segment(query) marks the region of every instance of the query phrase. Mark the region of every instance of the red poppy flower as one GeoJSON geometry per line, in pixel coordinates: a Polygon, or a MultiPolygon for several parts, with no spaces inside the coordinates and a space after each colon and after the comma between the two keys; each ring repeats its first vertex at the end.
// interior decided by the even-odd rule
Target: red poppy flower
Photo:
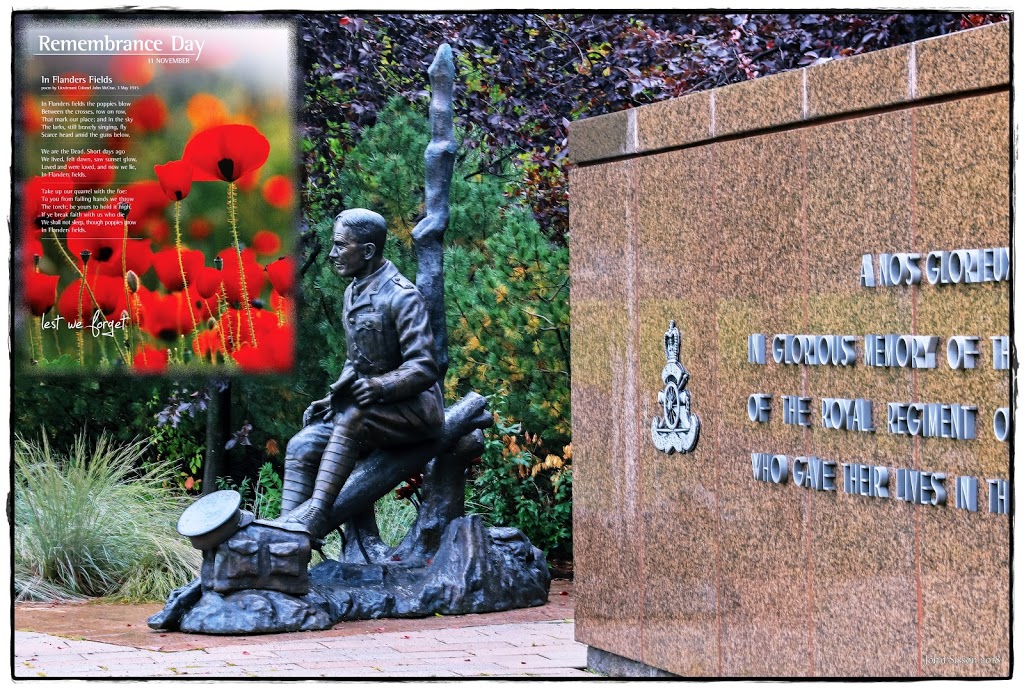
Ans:
{"type": "Polygon", "coordinates": [[[142,276],[148,271],[152,264],[153,256],[151,247],[151,243],[149,239],[130,239],[127,243],[127,250],[125,256],[125,261],[127,269],[135,272],[137,276],[142,276]]]}
{"type": "Polygon", "coordinates": [[[293,257],[282,257],[266,266],[265,270],[274,289],[281,295],[290,295],[294,287],[295,273],[295,262],[293,257]]]}
{"type": "Polygon", "coordinates": [[[175,340],[178,336],[191,333],[194,329],[192,318],[194,313],[197,321],[201,319],[201,313],[190,309],[190,298],[197,295],[190,289],[187,295],[184,289],[164,296],[150,291],[139,292],[142,308],[140,327],[152,336],[169,342],[175,340]]]}
{"type": "Polygon", "coordinates": [[[274,175],[267,179],[262,186],[262,194],[265,201],[270,205],[276,208],[284,209],[290,207],[293,201],[294,195],[292,185],[289,179],[282,175],[274,175]]]}
{"type": "Polygon", "coordinates": [[[279,236],[275,233],[268,230],[258,230],[254,236],[252,242],[252,248],[257,254],[264,255],[272,255],[278,253],[281,248],[281,241],[279,236]]]}
{"type": "Polygon", "coordinates": [[[193,351],[201,358],[206,359],[210,357],[214,353],[223,351],[223,346],[220,337],[220,333],[218,328],[205,330],[194,338],[192,344],[193,351]]]}
{"type": "Polygon", "coordinates": [[[211,305],[211,299],[203,298],[190,284],[189,291],[189,295],[198,326],[204,323],[215,313],[217,304],[214,298],[211,305]]]}
{"type": "MultiPolygon", "coordinates": [[[[251,346],[252,342],[246,311],[240,308],[227,308],[218,320],[218,327],[223,334],[229,352],[235,352],[243,346],[251,346]]],[[[252,309],[253,323],[256,330],[258,339],[262,321],[265,312],[259,309],[252,309]]]]}
{"type": "Polygon", "coordinates": [[[160,281],[168,291],[174,291],[182,289],[183,285],[182,274],[182,264],[184,268],[185,276],[191,285],[194,275],[204,264],[204,256],[201,251],[185,249],[181,250],[181,264],[179,261],[177,248],[171,247],[152,254],[152,265],[160,281]]]}
{"type": "MultiPolygon", "coordinates": [[[[124,275],[122,268],[135,272],[137,276],[141,276],[147,272],[152,264],[151,242],[147,239],[137,239],[131,238],[125,243],[119,239],[113,243],[114,252],[107,261],[96,261],[94,257],[106,255],[107,246],[106,240],[97,243],[100,250],[99,254],[90,249],[93,254],[89,262],[89,274],[93,274],[94,267],[99,274],[120,277],[124,275]],[[122,260],[122,247],[127,250],[122,260]]],[[[69,236],[69,248],[71,244],[71,236],[69,236]]]]}
{"type": "Polygon", "coordinates": [[[193,273],[193,283],[197,291],[202,298],[208,299],[214,296],[219,292],[221,283],[223,278],[222,272],[214,268],[206,266],[201,267],[193,273]]]}
{"type": "Polygon", "coordinates": [[[59,80],[56,86],[57,95],[66,101],[87,100],[91,97],[92,88],[88,79],[88,75],[81,73],[64,73],[59,76],[59,80]]]}
{"type": "MultiPolygon", "coordinates": [[[[102,275],[90,275],[87,283],[92,289],[92,294],[88,288],[82,290],[81,297],[82,314],[84,323],[88,325],[97,306],[104,316],[118,321],[121,313],[127,310],[124,294],[123,283],[120,279],[102,275]],[[93,303],[93,294],[97,300],[93,303]]],[[[68,285],[57,300],[57,312],[70,322],[78,321],[79,295],[81,283],[80,277],[68,285]]]]}
{"type": "Polygon", "coordinates": [[[127,204],[128,213],[129,236],[140,236],[145,232],[148,221],[155,219],[161,219],[164,211],[170,202],[159,181],[143,181],[127,185],[124,192],[114,196],[105,204],[108,208],[120,213],[123,208],[122,204],[127,204]]]}
{"type": "Polygon", "coordinates": [[[232,352],[232,357],[243,371],[257,373],[286,372],[291,369],[294,361],[293,350],[294,345],[293,330],[289,324],[280,324],[275,314],[267,311],[259,310],[253,313],[257,342],[256,348],[249,342],[245,342],[232,352]]]}
{"type": "Polygon", "coordinates": [[[186,144],[183,159],[189,160],[196,169],[194,176],[194,181],[210,181],[219,180],[233,182],[244,175],[261,167],[266,161],[269,155],[270,147],[268,140],[254,127],[246,125],[221,125],[198,133],[186,144]]]}
{"type": "Polygon", "coordinates": [[[71,224],[67,236],[67,247],[72,256],[82,265],[80,257],[83,251],[89,250],[90,254],[89,262],[85,267],[91,275],[97,272],[112,275],[121,275],[121,256],[123,237],[123,218],[106,208],[98,208],[81,213],[71,224]]]}
{"type": "MultiPolygon", "coordinates": [[[[229,303],[242,303],[241,276],[236,249],[228,248],[221,251],[217,256],[223,259],[223,281],[229,303]]],[[[254,252],[247,248],[242,251],[242,261],[248,296],[250,301],[258,298],[266,284],[267,277],[261,265],[256,261],[254,252]]]]}
{"type": "Polygon", "coordinates": [[[179,201],[187,197],[191,189],[193,174],[193,167],[188,161],[179,160],[160,165],[155,165],[154,170],[164,194],[171,200],[179,201]]]}
{"type": "Polygon", "coordinates": [[[142,233],[149,238],[159,246],[166,246],[170,238],[170,225],[166,220],[159,218],[144,221],[142,233]]]}
{"type": "Polygon", "coordinates": [[[288,319],[288,315],[291,311],[292,304],[289,298],[280,294],[280,293],[275,290],[271,291],[270,299],[271,309],[275,312],[283,312],[286,319],[288,319]]]}
{"type": "Polygon", "coordinates": [[[154,94],[149,94],[136,99],[126,110],[126,116],[132,120],[130,126],[133,131],[141,133],[146,133],[158,131],[164,128],[168,119],[168,113],[167,108],[162,99],[154,94]]]}
{"type": "Polygon", "coordinates": [[[169,355],[169,350],[165,349],[158,349],[149,345],[145,345],[136,351],[132,364],[135,371],[141,373],[154,373],[163,371],[167,368],[169,355]]]}
{"type": "Polygon", "coordinates": [[[64,171],[77,189],[97,189],[106,187],[113,183],[115,176],[115,162],[110,156],[104,153],[94,152],[96,153],[87,153],[70,160],[65,164],[64,171]]]}
{"type": "Polygon", "coordinates": [[[213,224],[204,218],[196,218],[191,221],[188,230],[189,236],[193,239],[200,240],[208,238],[212,234],[213,228],[213,224]]]}
{"type": "Polygon", "coordinates": [[[145,86],[153,79],[155,70],[148,57],[132,55],[117,55],[112,57],[108,65],[108,74],[114,79],[115,83],[122,83],[137,86],[145,86]]]}
{"type": "Polygon", "coordinates": [[[59,276],[52,276],[32,270],[28,270],[25,280],[25,289],[26,301],[32,314],[37,317],[41,316],[54,305],[56,298],[56,292],[59,276]]]}

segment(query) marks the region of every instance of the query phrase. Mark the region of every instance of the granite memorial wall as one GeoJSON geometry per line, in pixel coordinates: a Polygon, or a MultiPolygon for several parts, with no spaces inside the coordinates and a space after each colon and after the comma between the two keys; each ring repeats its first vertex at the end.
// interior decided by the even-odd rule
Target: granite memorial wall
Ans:
{"type": "Polygon", "coordinates": [[[591,647],[592,663],[631,672],[700,676],[1006,676],[1010,670],[1011,374],[1015,365],[1010,349],[1011,167],[1009,24],[1003,23],[801,69],[572,124],[571,237],[576,636],[591,647]],[[657,430],[699,419],[692,445],[659,450],[657,430]],[[670,376],[673,337],[685,380],[670,376]]]}

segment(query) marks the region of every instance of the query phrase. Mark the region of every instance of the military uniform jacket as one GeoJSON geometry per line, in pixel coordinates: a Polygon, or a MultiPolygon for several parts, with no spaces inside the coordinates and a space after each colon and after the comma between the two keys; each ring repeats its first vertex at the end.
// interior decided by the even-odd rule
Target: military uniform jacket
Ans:
{"type": "Polygon", "coordinates": [[[429,425],[443,423],[443,403],[438,380],[439,371],[433,350],[433,338],[426,307],[422,296],[413,283],[406,279],[390,261],[386,261],[379,269],[369,276],[352,282],[346,290],[344,301],[344,323],[347,339],[347,361],[340,378],[331,388],[335,390],[348,386],[357,378],[375,378],[382,386],[382,403],[387,404],[407,402],[413,412],[429,425]]]}

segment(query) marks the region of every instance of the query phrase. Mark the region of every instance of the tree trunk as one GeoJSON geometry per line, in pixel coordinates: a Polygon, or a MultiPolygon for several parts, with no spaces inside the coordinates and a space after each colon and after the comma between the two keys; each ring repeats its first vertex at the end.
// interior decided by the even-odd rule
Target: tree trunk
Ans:
{"type": "Polygon", "coordinates": [[[417,287],[425,299],[434,340],[434,351],[439,370],[439,381],[443,383],[448,366],[448,347],[444,285],[443,254],[443,241],[450,214],[449,195],[457,145],[454,137],[452,98],[454,75],[451,48],[445,43],[438,50],[434,60],[428,70],[431,86],[430,118],[431,140],[425,152],[426,171],[425,190],[425,216],[412,231],[418,262],[416,280],[417,287]]]}
{"type": "Polygon", "coordinates": [[[207,407],[206,445],[203,472],[202,493],[206,495],[217,490],[217,479],[225,474],[225,448],[230,432],[230,410],[231,384],[229,379],[211,379],[207,385],[210,397],[207,407]]]}

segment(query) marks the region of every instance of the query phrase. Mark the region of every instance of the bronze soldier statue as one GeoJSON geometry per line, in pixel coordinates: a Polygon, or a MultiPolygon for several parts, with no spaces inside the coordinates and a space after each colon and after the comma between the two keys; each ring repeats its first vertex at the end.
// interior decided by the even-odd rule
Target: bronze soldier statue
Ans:
{"type": "Polygon", "coordinates": [[[349,209],[336,216],[330,257],[339,276],[355,278],[344,294],[344,322],[347,338],[347,359],[342,372],[327,396],[310,404],[303,417],[304,427],[287,445],[282,504],[282,523],[300,525],[319,538],[330,528],[325,519],[358,458],[377,448],[402,445],[439,436],[444,422],[444,407],[427,308],[419,290],[382,256],[388,228],[382,215],[363,209],[349,209]]]}

